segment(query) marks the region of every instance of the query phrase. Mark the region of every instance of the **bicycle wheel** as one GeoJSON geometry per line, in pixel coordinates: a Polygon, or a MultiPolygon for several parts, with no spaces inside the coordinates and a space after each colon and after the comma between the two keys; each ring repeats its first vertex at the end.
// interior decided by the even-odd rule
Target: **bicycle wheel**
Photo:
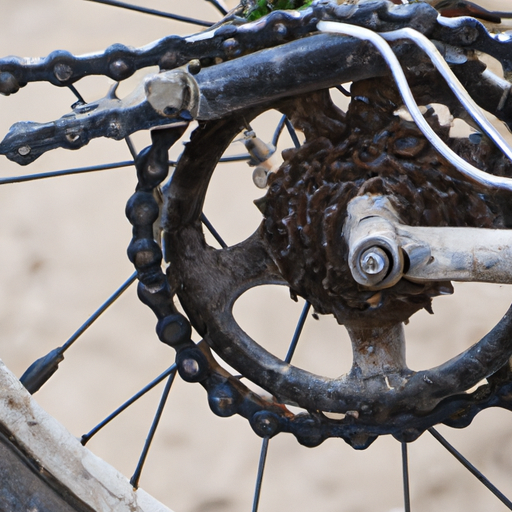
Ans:
{"type": "MultiPolygon", "coordinates": [[[[13,340],[3,350],[2,358],[20,375],[35,357],[29,357],[18,363],[13,354],[37,339],[37,356],[54,347],[53,340],[66,338],[97,304],[97,298],[106,296],[132,272],[123,252],[131,234],[123,215],[124,205],[136,183],[132,169],[105,172],[91,178],[71,177],[55,182],[2,189],[6,218],[15,218],[17,224],[4,225],[7,252],[4,271],[6,339],[13,340]],[[84,265],[102,274],[93,288],[84,265]],[[49,216],[41,228],[35,227],[43,213],[49,216]],[[43,295],[50,308],[42,310],[43,295]],[[29,290],[22,298],[19,290],[29,290]],[[19,264],[19,275],[12,271],[19,264]],[[76,218],[67,212],[78,212],[76,218]]],[[[241,419],[212,420],[204,404],[204,393],[194,386],[182,385],[173,393],[163,436],[149,458],[142,485],[177,510],[239,510],[250,506],[260,442],[241,419]],[[238,456],[246,452],[248,460],[236,459],[232,465],[226,461],[226,445],[238,456]],[[163,445],[173,449],[170,462],[163,445]],[[242,497],[232,496],[233,486],[240,490],[242,497]],[[243,438],[234,442],[235,432],[243,438]],[[198,455],[189,455],[192,446],[198,455]],[[193,479],[193,491],[187,487],[193,479]]],[[[39,393],[38,401],[79,436],[93,421],[85,406],[102,409],[92,415],[99,419],[117,406],[121,398],[109,390],[118,389],[123,398],[161,371],[160,361],[172,362],[170,351],[153,340],[154,318],[131,295],[116,307],[98,325],[74,357],[67,356],[66,364],[39,393]],[[69,377],[79,383],[88,379],[84,388],[70,388],[69,377]],[[124,377],[118,376],[119,365],[127,370],[124,377]],[[104,339],[117,340],[106,349],[104,339]],[[87,358],[94,360],[90,368],[83,363],[87,358]],[[112,359],[98,355],[106,350],[112,359]],[[62,389],[69,389],[67,398],[62,389]]],[[[332,440],[313,450],[298,449],[293,439],[277,437],[272,443],[261,507],[283,508],[318,506],[325,510],[338,510],[341,501],[347,510],[374,509],[390,510],[401,507],[400,456],[398,443],[383,437],[368,452],[353,452],[349,447],[332,440]],[[390,472],[395,466],[396,474],[362,504],[361,491],[355,484],[364,474],[377,487],[383,472],[390,472]]],[[[159,21],[143,35],[141,17],[116,11],[116,25],[124,29],[125,20],[137,19],[137,34],[113,36],[111,23],[104,14],[105,7],[84,4],[84,15],[77,16],[78,3],[66,14],[67,3],[59,7],[59,15],[76,22],[54,21],[64,31],[60,38],[55,30],[46,48],[38,37],[37,49],[21,46],[31,40],[19,36],[19,21],[35,17],[36,22],[29,26],[32,35],[44,17],[36,2],[7,25],[17,29],[17,38],[4,33],[7,40],[16,40],[16,47],[6,45],[3,53],[44,54],[64,45],[76,54],[101,48],[119,40],[138,46],[169,33],[190,32],[159,21]],[[92,44],[90,35],[103,22],[103,37],[92,44]],[[83,27],[85,43],[72,47],[83,27]]],[[[252,215],[257,226],[258,212],[250,203],[257,195],[249,175],[228,168],[217,184],[218,207],[212,190],[205,209],[219,230],[233,224],[231,211],[240,212],[248,205],[244,218],[252,215]],[[248,190],[249,201],[232,196],[234,207],[225,208],[226,190],[236,190],[239,197],[242,186],[248,190]]],[[[111,461],[129,475],[136,459],[124,446],[140,446],[149,425],[150,412],[136,410],[109,426],[114,440],[93,439],[90,447],[111,461]],[[130,437],[121,445],[116,444],[121,432],[130,437]],[[137,428],[135,419],[144,420],[137,428]]],[[[5,118],[5,130],[20,117],[20,109],[27,108],[26,119],[39,120],[54,119],[56,102],[63,101],[59,115],[67,111],[74,98],[69,92],[32,84],[13,97],[0,99],[15,110],[5,118]],[[38,107],[52,105],[52,113],[35,115],[38,107]]],[[[444,496],[448,477],[436,472],[425,486],[413,482],[414,510],[431,510],[435,502],[453,510],[482,510],[478,486],[460,485],[455,505],[444,496]]],[[[446,335],[445,340],[476,340],[498,320],[504,310],[506,290],[478,291],[470,285],[463,285],[464,294],[476,296],[476,311],[464,327],[468,335],[461,335],[459,328],[446,335]],[[487,304],[485,313],[480,306],[482,300],[487,304]]],[[[263,324],[280,325],[281,319],[267,297],[260,306],[249,293],[245,307],[256,325],[247,320],[239,321],[251,334],[263,324]]],[[[99,150],[108,151],[108,160],[127,159],[127,149],[96,141],[79,153],[80,166],[96,163],[99,150]]],[[[414,367],[442,361],[431,344],[431,322],[413,319],[419,332],[428,330],[429,351],[410,363],[414,367]]],[[[46,155],[36,163],[38,170],[72,167],[64,151],[46,155]]],[[[500,458],[495,478],[506,478],[507,461],[502,458],[507,437],[497,431],[493,436],[499,440],[491,458],[500,458]]],[[[490,450],[479,441],[490,436],[486,423],[462,432],[484,453],[490,450]]],[[[309,322],[306,327],[312,340],[340,336],[330,321],[322,317],[319,328],[333,331],[329,336],[309,322]]],[[[468,306],[454,304],[436,308],[446,318],[439,329],[446,332],[448,323],[468,306]]],[[[426,467],[433,467],[429,442],[418,463],[420,474],[428,473],[426,467]]],[[[318,343],[311,352],[302,354],[307,366],[320,358],[318,343]]],[[[288,333],[262,334],[255,332],[254,337],[291,338],[293,326],[288,333]]],[[[505,430],[507,419],[503,412],[487,412],[483,416],[497,417],[505,430]]],[[[330,359],[342,348],[328,343],[325,349],[330,359]]],[[[243,232],[225,236],[231,244],[250,232],[243,232]]],[[[91,99],[104,95],[104,85],[90,91],[91,99]]],[[[288,313],[298,318],[300,306],[288,313]]],[[[421,333],[412,350],[422,345],[421,333]]],[[[438,350],[443,352],[447,343],[440,342],[438,350]]],[[[494,510],[495,505],[486,503],[485,510],[494,510]]],[[[6,175],[20,172],[12,166],[6,175]]],[[[460,351],[452,345],[450,356],[460,351]]],[[[139,149],[148,143],[135,141],[139,149]]],[[[339,371],[337,365],[323,371],[339,371]]]]}

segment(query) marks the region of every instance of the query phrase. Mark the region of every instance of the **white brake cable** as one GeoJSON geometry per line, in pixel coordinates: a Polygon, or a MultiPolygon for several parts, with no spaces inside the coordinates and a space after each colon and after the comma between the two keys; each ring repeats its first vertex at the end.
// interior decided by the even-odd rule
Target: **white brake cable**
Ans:
{"type": "Polygon", "coordinates": [[[429,125],[421,113],[415,101],[403,71],[399,62],[389,45],[382,36],[368,29],[357,26],[335,22],[322,21],[317,24],[318,31],[328,32],[347,35],[371,42],[379,51],[390,68],[405,104],[418,127],[424,135],[440,154],[466,176],[483,185],[512,191],[512,179],[488,174],[468,163],[448,147],[429,125]]]}
{"type": "Polygon", "coordinates": [[[483,113],[480,108],[465,89],[432,42],[422,34],[410,28],[406,28],[398,30],[379,34],[387,41],[402,39],[410,39],[416,43],[429,57],[437,69],[444,78],[449,86],[466,110],[487,135],[491,138],[498,148],[512,161],[512,150],[505,140],[493,125],[488,120],[483,113]]]}

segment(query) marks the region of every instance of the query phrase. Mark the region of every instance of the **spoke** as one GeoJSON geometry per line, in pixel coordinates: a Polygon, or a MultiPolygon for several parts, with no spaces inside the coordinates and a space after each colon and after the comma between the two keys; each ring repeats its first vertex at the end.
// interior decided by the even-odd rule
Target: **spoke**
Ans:
{"type": "Polygon", "coordinates": [[[201,219],[202,223],[206,226],[208,230],[219,244],[220,244],[222,248],[227,248],[228,246],[227,245],[222,238],[215,229],[203,213],[201,215],[201,219]]]}
{"type": "Polygon", "coordinates": [[[254,496],[253,503],[252,512],[257,512],[260,498],[263,476],[266,460],[268,449],[269,441],[269,437],[264,437],[262,443],[259,462],[254,496]]]}
{"type": "Polygon", "coordinates": [[[435,439],[454,456],[457,460],[485,486],[510,510],[512,510],[512,502],[500,491],[473,465],[459,452],[440,434],[433,428],[427,429],[435,439]]]}
{"type": "MultiPolygon", "coordinates": [[[[305,303],[295,331],[287,354],[285,358],[285,363],[290,363],[293,356],[310,309],[311,304],[307,301],[305,303]]],[[[274,146],[277,144],[279,136],[284,125],[286,125],[288,131],[296,148],[301,147],[295,130],[287,117],[283,115],[274,134],[273,140],[274,146]]]]}
{"type": "MultiPolygon", "coordinates": [[[[219,161],[219,163],[227,163],[243,161],[247,161],[251,159],[251,156],[248,154],[241,154],[243,155],[238,155],[228,156],[222,157],[219,161]]],[[[178,165],[178,161],[169,160],[169,162],[168,162],[170,166],[175,167],[178,165]]]]}
{"type": "Polygon", "coordinates": [[[77,99],[78,101],[72,106],[75,107],[80,104],[84,104],[86,103],[85,101],[77,89],[73,84],[69,84],[68,87],[73,93],[77,99]]]}
{"type": "Polygon", "coordinates": [[[24,182],[38,180],[48,178],[91,172],[114,169],[125,167],[128,167],[134,164],[134,160],[130,161],[126,161],[100,165],[79,168],[55,171],[26,175],[0,178],[0,185],[24,182]]]}
{"type": "Polygon", "coordinates": [[[299,148],[301,145],[298,138],[295,129],[287,117],[285,120],[285,124],[294,144],[296,148],[299,148]]]}
{"type": "Polygon", "coordinates": [[[213,22],[204,21],[196,19],[165,12],[153,9],[138,6],[130,4],[116,0],[87,0],[94,2],[102,4],[109,5],[126,9],[144,13],[176,20],[182,22],[189,23],[201,26],[208,27],[212,26],[213,22]]]}
{"type": "Polygon", "coordinates": [[[404,504],[404,512],[411,512],[410,501],[409,475],[408,460],[408,450],[407,443],[403,442],[401,444],[402,462],[403,482],[404,504]]]}
{"type": "Polygon", "coordinates": [[[125,139],[124,139],[127,145],[131,155],[134,160],[136,159],[138,154],[131,138],[129,137],[131,136],[126,136],[125,139]]]}
{"type": "Polygon", "coordinates": [[[310,309],[311,305],[307,300],[305,303],[294,334],[284,362],[290,363],[293,356],[301,334],[310,309]]]}
{"type": "Polygon", "coordinates": [[[351,95],[351,93],[345,89],[342,85],[338,85],[334,87],[345,96],[348,97],[352,96],[351,95]]]}
{"type": "MultiPolygon", "coordinates": [[[[258,471],[254,496],[252,512],[257,512],[260,498],[263,476],[269,444],[269,438],[265,437],[262,442],[258,471]]],[[[303,329],[307,316],[311,306],[309,302],[306,301],[301,314],[285,360],[288,364],[291,360],[303,329]]]]}
{"type": "Polygon", "coordinates": [[[223,157],[218,161],[221,163],[233,162],[242,161],[246,161],[251,159],[251,156],[248,154],[241,154],[243,155],[239,155],[227,156],[223,157]]]}
{"type": "Polygon", "coordinates": [[[146,459],[153,439],[164,409],[168,397],[177,371],[173,371],[169,376],[165,387],[152,424],[134,474],[130,480],[130,483],[134,489],[137,489],[144,464],[146,459]]]}
{"type": "Polygon", "coordinates": [[[20,380],[27,390],[32,394],[39,390],[57,370],[59,364],[64,358],[64,352],[94,323],[124,292],[136,279],[136,272],[134,272],[127,281],[106,300],[66,342],[64,345],[53,350],[46,355],[34,362],[25,372],[21,377],[20,380]]]}
{"type": "Polygon", "coordinates": [[[214,5],[217,10],[223,15],[226,15],[228,12],[227,8],[225,6],[221,0],[206,0],[209,2],[214,5]]]}
{"type": "Polygon", "coordinates": [[[109,297],[105,303],[101,305],[98,309],[67,341],[63,346],[63,350],[67,350],[99,317],[104,313],[109,306],[113,304],[136,279],[137,274],[135,271],[116,292],[109,297]]]}
{"type": "Polygon", "coordinates": [[[87,433],[82,436],[80,441],[83,446],[98,432],[111,421],[130,406],[152,389],[172,373],[176,371],[176,364],[174,364],[162,373],[133,396],[119,407],[106,418],[87,433]]]}
{"type": "Polygon", "coordinates": [[[278,142],[287,119],[286,115],[283,115],[280,119],[277,125],[273,135],[272,141],[272,145],[275,147],[277,146],[278,142]]]}

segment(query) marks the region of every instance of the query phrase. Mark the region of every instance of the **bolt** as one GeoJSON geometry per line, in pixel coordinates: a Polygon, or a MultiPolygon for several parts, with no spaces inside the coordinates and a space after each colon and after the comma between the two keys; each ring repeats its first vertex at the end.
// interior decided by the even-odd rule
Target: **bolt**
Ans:
{"type": "Polygon", "coordinates": [[[225,40],[222,44],[222,48],[223,48],[225,53],[228,58],[233,58],[239,56],[241,53],[240,45],[238,41],[234,38],[230,38],[225,40]]]}
{"type": "Polygon", "coordinates": [[[63,63],[57,63],[54,67],[54,72],[55,76],[59,81],[64,82],[68,80],[73,75],[73,71],[71,67],[67,64],[63,63]]]}
{"type": "Polygon", "coordinates": [[[267,187],[268,176],[269,172],[268,171],[265,167],[261,166],[257,166],[253,172],[252,178],[254,183],[258,188],[263,189],[267,187]]]}
{"type": "Polygon", "coordinates": [[[384,267],[384,262],[380,255],[371,253],[366,255],[362,263],[363,270],[369,274],[377,274],[381,272],[384,267]]]}
{"type": "Polygon", "coordinates": [[[208,400],[211,410],[217,415],[221,417],[226,417],[231,416],[236,413],[239,404],[243,398],[236,389],[230,382],[226,382],[218,386],[208,392],[208,400]]]}
{"type": "Polygon", "coordinates": [[[260,410],[253,415],[250,420],[251,425],[256,434],[262,437],[272,437],[278,433],[280,429],[280,420],[278,415],[272,412],[264,410],[260,410]]]}
{"type": "Polygon", "coordinates": [[[159,65],[161,69],[172,69],[178,66],[180,62],[178,53],[170,51],[166,53],[165,53],[160,60],[159,65]]]}
{"type": "Polygon", "coordinates": [[[0,94],[9,95],[18,91],[20,87],[15,77],[11,73],[7,72],[0,72],[0,94]]]}
{"type": "Polygon", "coordinates": [[[285,25],[281,23],[277,23],[273,28],[274,33],[279,37],[277,38],[284,38],[287,34],[288,31],[285,25]]]}
{"type": "Polygon", "coordinates": [[[200,349],[189,340],[188,341],[189,346],[181,350],[178,349],[178,353],[176,357],[176,363],[178,371],[182,379],[187,382],[200,382],[207,378],[209,373],[209,364],[207,359],[200,349]]]}
{"type": "Polygon", "coordinates": [[[382,273],[386,271],[389,267],[389,260],[387,255],[381,248],[377,247],[371,247],[362,254],[360,258],[360,265],[363,272],[369,275],[377,275],[382,273]]]}
{"type": "Polygon", "coordinates": [[[479,30],[475,27],[466,26],[461,29],[457,35],[458,35],[460,40],[462,44],[470,44],[474,42],[478,39],[479,35],[479,30]]]}
{"type": "Polygon", "coordinates": [[[109,67],[112,74],[117,78],[126,78],[132,74],[132,67],[129,62],[128,62],[120,58],[115,60],[111,63],[109,67]]]}
{"type": "Polygon", "coordinates": [[[187,358],[182,360],[181,365],[181,369],[187,376],[192,377],[198,374],[198,373],[200,369],[198,362],[194,359],[190,358],[187,358]]]}
{"type": "Polygon", "coordinates": [[[25,145],[18,148],[18,153],[22,156],[27,156],[31,151],[31,147],[27,145],[25,145]]]}
{"type": "Polygon", "coordinates": [[[201,70],[201,64],[199,59],[194,59],[190,61],[188,65],[188,70],[191,74],[195,75],[199,73],[201,70]]]}
{"type": "MultiPolygon", "coordinates": [[[[173,313],[160,320],[157,325],[157,334],[162,342],[170,346],[176,347],[184,344],[190,341],[191,333],[191,329],[190,324],[186,318],[179,313],[173,313]]],[[[155,295],[159,292],[156,290],[155,295]]]]}

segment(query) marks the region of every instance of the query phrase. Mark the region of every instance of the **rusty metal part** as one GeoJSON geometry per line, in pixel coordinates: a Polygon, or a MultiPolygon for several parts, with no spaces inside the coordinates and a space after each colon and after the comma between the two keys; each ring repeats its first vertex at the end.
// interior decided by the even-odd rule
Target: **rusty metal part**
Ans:
{"type": "MultiPolygon", "coordinates": [[[[426,261],[424,246],[407,231],[425,226],[468,225],[506,228],[512,219],[503,199],[501,211],[491,208],[492,198],[479,186],[456,177],[454,170],[429,147],[419,129],[393,114],[401,104],[397,90],[389,80],[363,80],[355,68],[347,67],[355,76],[349,113],[338,112],[324,92],[311,92],[310,86],[323,87],[325,76],[299,74],[299,86],[293,90],[307,93],[287,99],[290,91],[285,79],[265,95],[267,106],[249,88],[267,73],[261,65],[279,55],[278,61],[292,64],[300,54],[300,40],[198,71],[193,78],[199,89],[198,118],[222,118],[202,123],[187,146],[170,183],[164,188],[164,254],[168,262],[166,293],[161,293],[160,252],[140,233],[152,233],[155,215],[137,225],[130,202],[127,211],[136,228],[130,251],[137,269],[150,265],[159,285],[152,288],[149,277],[141,276],[144,301],[157,313],[159,339],[177,349],[177,367],[184,380],[201,383],[207,391],[212,410],[221,417],[237,413],[248,418],[256,433],[267,438],[281,431],[292,432],[301,443],[312,446],[331,436],[340,436],[356,448],[366,448],[379,434],[390,433],[404,441],[412,440],[428,427],[441,421],[452,422],[457,414],[467,422],[483,407],[495,405],[510,408],[508,401],[497,398],[510,381],[507,366],[511,353],[512,316],[510,312],[489,335],[455,359],[431,370],[413,371],[407,367],[402,322],[421,307],[429,308],[432,296],[451,291],[445,274],[416,284],[403,278],[408,270],[417,268],[426,261]],[[269,190],[261,206],[265,220],[254,236],[235,246],[216,251],[206,245],[199,220],[208,182],[223,151],[254,116],[271,105],[283,111],[306,136],[305,147],[285,152],[283,166],[268,178],[269,190]],[[322,314],[332,313],[350,332],[354,354],[352,371],[336,380],[312,374],[278,359],[251,339],[234,320],[231,308],[244,291],[263,284],[287,284],[293,293],[304,296],[322,314]],[[257,396],[225,371],[212,359],[210,348],[244,376],[271,393],[282,404],[299,405],[309,413],[294,415],[284,407],[257,396]],[[365,205],[360,216],[352,215],[351,205],[362,204],[366,193],[374,198],[389,196],[393,218],[380,216],[365,205]],[[193,345],[188,324],[170,305],[174,291],[203,342],[193,345]],[[486,392],[470,395],[464,393],[484,378],[490,379],[486,392]],[[345,413],[343,420],[328,419],[323,412],[345,413]],[[232,79],[243,62],[246,78],[232,79]],[[359,284],[352,279],[350,265],[360,273],[359,284]],[[220,83],[222,94],[211,94],[220,83]]],[[[423,72],[411,85],[417,97],[429,97],[431,85],[438,80],[435,70],[417,61],[423,72]]],[[[511,163],[491,149],[476,156],[489,167],[500,168],[505,175],[512,175],[511,163]]],[[[447,131],[427,108],[426,119],[435,132],[459,152],[472,149],[450,140],[447,131]]],[[[439,92],[450,108],[457,108],[452,94],[441,87],[439,92]]],[[[147,210],[154,197],[147,194],[141,200],[147,210]]],[[[503,86],[498,82],[499,102],[503,107],[503,86]]],[[[468,59],[461,69],[476,70],[468,59]]],[[[311,47],[325,40],[314,35],[311,47]]],[[[149,172],[141,165],[139,181],[149,172]]],[[[281,65],[277,73],[280,77],[287,65],[281,65]]]]}
{"type": "MultiPolygon", "coordinates": [[[[504,205],[500,213],[489,207],[495,198],[486,196],[482,188],[455,177],[453,169],[429,148],[418,129],[393,114],[401,102],[391,82],[360,81],[353,84],[351,106],[347,115],[337,111],[324,91],[274,102],[305,133],[307,142],[302,149],[285,151],[283,166],[270,177],[268,194],[261,206],[265,217],[262,227],[245,242],[219,251],[206,246],[199,222],[205,193],[216,163],[229,143],[259,110],[247,110],[221,120],[204,123],[191,139],[165,192],[164,238],[166,259],[170,262],[168,277],[192,323],[205,340],[178,358],[185,379],[200,381],[208,391],[211,408],[219,415],[241,414],[249,419],[257,434],[270,437],[280,431],[292,432],[301,443],[312,446],[331,436],[340,436],[356,448],[366,448],[379,434],[390,433],[401,440],[411,441],[431,425],[444,421],[455,425],[469,422],[481,408],[494,405],[511,408],[507,401],[500,398],[511,381],[507,364],[512,351],[510,343],[511,319],[510,311],[492,332],[472,348],[438,368],[416,372],[406,366],[402,322],[421,307],[429,307],[431,297],[451,290],[445,280],[417,284],[406,281],[401,274],[388,288],[370,295],[351,280],[347,257],[351,233],[342,233],[348,205],[356,195],[385,194],[391,198],[398,222],[408,218],[410,225],[465,225],[505,227],[510,224],[510,213],[504,205]],[[243,292],[254,286],[273,283],[290,285],[292,293],[304,296],[320,313],[332,313],[348,328],[353,344],[354,360],[350,373],[337,379],[329,379],[301,370],[274,357],[243,332],[232,317],[232,305],[243,292]],[[221,370],[209,355],[208,345],[236,370],[271,393],[280,403],[299,405],[309,412],[301,415],[270,405],[221,370]],[[491,383],[472,396],[464,392],[485,377],[491,383]],[[330,420],[322,412],[346,413],[343,420],[330,420]],[[447,209],[439,209],[442,197],[447,209]],[[186,368],[194,368],[194,377],[186,368]]],[[[363,271],[374,276],[384,271],[389,251],[373,252],[375,244],[362,247],[357,259],[363,271]],[[376,262],[378,257],[383,257],[382,269],[376,262]]],[[[427,120],[441,136],[460,151],[467,147],[449,140],[447,131],[427,109],[427,120]]],[[[504,174],[511,174],[510,164],[494,151],[478,154],[484,162],[499,162],[504,174]]],[[[423,261],[417,247],[414,252],[409,245],[412,263],[423,261]]],[[[383,226],[392,242],[396,242],[396,229],[383,226]]],[[[419,83],[427,78],[423,76],[413,86],[420,95],[427,94],[419,83]]],[[[403,259],[397,267],[402,270],[406,263],[403,259]]]]}
{"type": "Polygon", "coordinates": [[[461,102],[468,113],[508,158],[512,161],[512,150],[497,130],[488,121],[477,105],[467,93],[434,46],[429,40],[416,31],[409,29],[403,29],[386,33],[381,36],[365,28],[334,22],[320,22],[317,27],[323,31],[353,36],[359,39],[370,41],[379,51],[390,68],[401,94],[403,101],[414,121],[428,141],[435,147],[437,151],[457,169],[466,176],[483,185],[512,190],[512,181],[505,177],[499,177],[491,175],[473,166],[448,147],[425,120],[413,96],[404,73],[396,56],[388,45],[386,40],[411,39],[427,53],[438,70],[443,76],[454,93],[461,102]]]}
{"type": "Polygon", "coordinates": [[[382,196],[363,195],[352,199],[347,207],[347,219],[342,230],[349,247],[348,261],[353,278],[361,285],[371,290],[378,290],[391,287],[403,278],[419,283],[442,281],[482,282],[506,284],[512,284],[512,230],[475,228],[467,227],[441,227],[407,226],[399,222],[399,218],[389,199],[382,196]],[[378,254],[379,249],[383,257],[387,257],[387,265],[379,272],[366,272],[362,264],[369,254],[378,254]]]}

